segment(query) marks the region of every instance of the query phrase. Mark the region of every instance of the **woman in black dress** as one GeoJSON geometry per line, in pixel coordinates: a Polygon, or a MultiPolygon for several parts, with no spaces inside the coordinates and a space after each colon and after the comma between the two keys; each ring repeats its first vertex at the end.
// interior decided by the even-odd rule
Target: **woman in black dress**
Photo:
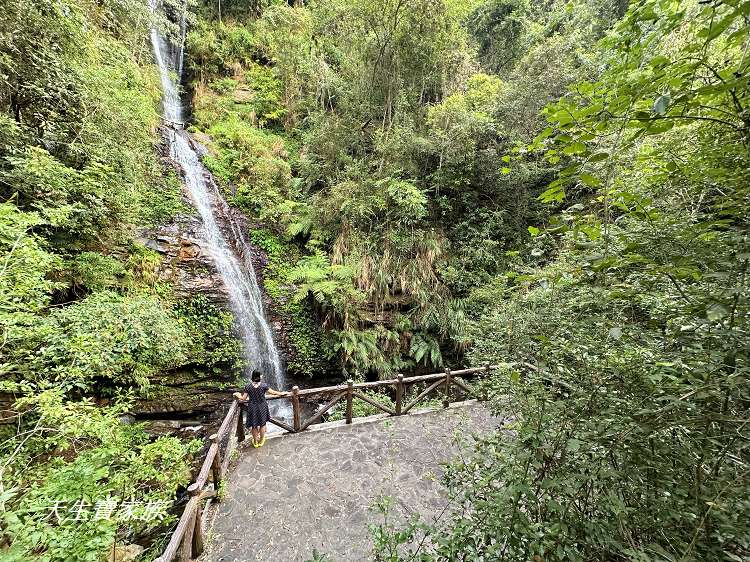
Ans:
{"type": "Polygon", "coordinates": [[[271,389],[267,383],[261,381],[261,374],[257,371],[253,371],[251,377],[251,383],[246,386],[242,394],[238,392],[234,392],[234,397],[243,401],[247,401],[246,426],[251,429],[253,439],[252,443],[254,447],[261,447],[265,442],[265,435],[266,425],[270,417],[269,407],[265,397],[266,393],[275,396],[286,396],[286,393],[271,389]]]}

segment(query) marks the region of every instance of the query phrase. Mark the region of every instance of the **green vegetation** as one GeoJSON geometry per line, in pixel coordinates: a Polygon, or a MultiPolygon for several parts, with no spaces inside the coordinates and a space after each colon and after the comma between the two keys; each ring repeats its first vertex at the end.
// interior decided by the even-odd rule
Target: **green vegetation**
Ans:
{"type": "Polygon", "coordinates": [[[549,221],[531,226],[530,260],[491,284],[473,291],[472,362],[504,362],[509,366],[488,385],[496,411],[516,421],[478,445],[475,456],[451,468],[446,480],[457,505],[473,507],[446,525],[385,528],[384,553],[401,544],[400,553],[387,560],[407,560],[413,554],[424,560],[745,560],[750,554],[748,444],[745,431],[748,420],[748,174],[747,3],[676,3],[647,1],[635,4],[598,47],[607,64],[602,74],[575,86],[568,95],[544,110],[549,124],[526,150],[509,154],[509,169],[539,157],[565,166],[540,197],[558,211],[549,221]]]}
{"type": "Polygon", "coordinates": [[[4,3],[0,27],[0,201],[0,396],[4,405],[0,430],[0,544],[3,560],[101,560],[114,543],[151,535],[171,519],[164,518],[180,487],[187,485],[196,445],[170,437],[152,438],[140,424],[126,425],[124,415],[136,399],[150,393],[151,379],[176,367],[197,365],[229,367],[237,361],[237,342],[216,341],[217,332],[228,332],[231,318],[219,311],[208,311],[220,321],[197,315],[195,305],[176,306],[169,285],[159,279],[160,256],[134,241],[138,229],[165,223],[184,207],[177,178],[157,160],[159,87],[147,44],[151,16],[146,3],[134,0],[43,0],[39,2],[4,3]],[[97,504],[131,505],[129,517],[94,517],[97,504]],[[153,518],[143,512],[149,503],[160,506],[153,518]]]}
{"type": "Polygon", "coordinates": [[[242,365],[242,344],[232,333],[233,316],[209,301],[207,297],[200,295],[179,301],[175,307],[180,321],[184,328],[191,347],[188,356],[191,362],[197,366],[199,370],[204,369],[209,372],[220,373],[226,370],[228,366],[239,372],[242,365]]]}
{"type": "Polygon", "coordinates": [[[100,408],[88,401],[66,401],[61,391],[52,388],[33,395],[31,388],[21,388],[28,394],[14,405],[22,412],[19,425],[26,429],[23,444],[3,459],[2,517],[4,537],[10,547],[3,554],[5,560],[100,560],[115,538],[129,532],[137,536],[172,518],[165,514],[177,490],[190,476],[185,456],[195,454],[200,448],[201,442],[186,445],[171,436],[150,441],[140,427],[124,425],[118,416],[127,409],[127,402],[108,408],[100,408]],[[116,517],[104,517],[104,507],[112,501],[120,508],[116,517]],[[160,506],[154,518],[147,512],[149,503],[160,506]],[[131,514],[122,509],[126,505],[133,505],[131,514]]]}
{"type": "Polygon", "coordinates": [[[478,1],[416,2],[318,2],[305,6],[273,2],[245,8],[238,2],[225,7],[220,23],[216,4],[207,2],[187,41],[194,78],[195,132],[205,133],[211,153],[206,163],[220,179],[230,200],[276,234],[300,248],[299,262],[280,283],[286,288],[277,298],[311,303],[323,319],[325,353],[353,376],[385,376],[415,368],[436,368],[460,358],[470,343],[466,310],[470,293],[507,269],[530,240],[527,226],[545,220],[550,211],[535,199],[561,166],[538,157],[511,168],[498,160],[520,142],[530,142],[542,125],[541,108],[564,92],[567,85],[590,74],[592,62],[582,53],[625,10],[596,2],[554,3],[550,11],[522,2],[482,3],[478,1]]]}
{"type": "MultiPolygon", "coordinates": [[[[244,142],[256,159],[224,181],[228,192],[253,193],[250,203],[238,196],[235,202],[301,251],[287,278],[293,300],[313,303],[324,321],[326,349],[350,375],[387,376],[398,370],[491,362],[507,365],[485,389],[497,411],[513,423],[477,445],[476,454],[451,468],[446,479],[460,516],[435,525],[415,523],[401,529],[392,520],[376,530],[377,560],[743,560],[750,557],[748,415],[748,155],[750,89],[747,82],[750,8],[743,1],[573,1],[477,0],[330,2],[229,5],[220,24],[213,3],[207,3],[193,41],[213,45],[210,58],[194,57],[197,107],[212,108],[206,123],[244,121],[244,142]]],[[[212,142],[217,160],[228,149],[222,133],[212,142]]]]}
{"type": "Polygon", "coordinates": [[[289,298],[293,287],[289,284],[292,279],[292,266],[299,257],[299,249],[294,245],[284,241],[275,233],[262,229],[256,229],[251,232],[250,240],[265,252],[268,262],[264,270],[263,280],[265,289],[275,302],[274,311],[280,314],[286,323],[289,347],[288,351],[287,372],[312,377],[325,371],[327,367],[325,360],[326,355],[323,345],[321,332],[316,315],[310,304],[302,299],[289,298]]]}
{"type": "MultiPolygon", "coordinates": [[[[374,529],[376,560],[714,562],[750,559],[750,503],[748,286],[750,193],[750,3],[743,0],[314,0],[305,2],[206,1],[192,6],[186,56],[194,110],[191,132],[209,149],[205,161],[229,202],[248,215],[252,242],[269,256],[262,277],[292,348],[289,370],[314,377],[337,363],[347,377],[367,378],[486,362],[504,366],[482,389],[506,425],[478,442],[445,476],[455,514],[433,523],[392,521],[386,500],[377,506],[387,521],[374,529]]],[[[5,4],[0,24],[0,369],[5,416],[0,447],[0,549],[9,560],[100,560],[113,543],[149,535],[160,522],[141,519],[68,522],[46,516],[50,504],[77,501],[171,501],[184,483],[196,445],[165,437],[154,439],[122,416],[134,401],[156,391],[152,381],[178,369],[211,375],[241,366],[230,315],[199,295],[179,300],[159,273],[160,256],[135,241],[142,228],[165,223],[183,208],[177,176],[157,159],[159,86],[147,43],[152,16],[142,0],[42,0],[5,4]]],[[[168,0],[165,13],[180,14],[182,2],[168,0]]],[[[357,413],[370,414],[370,406],[357,401],[357,413]]],[[[174,22],[157,22],[170,33],[174,22]]]]}

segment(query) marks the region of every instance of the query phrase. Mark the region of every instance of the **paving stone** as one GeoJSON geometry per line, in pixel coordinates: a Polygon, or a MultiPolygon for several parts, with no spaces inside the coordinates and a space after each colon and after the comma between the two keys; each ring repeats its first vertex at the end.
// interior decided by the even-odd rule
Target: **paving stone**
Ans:
{"type": "Polygon", "coordinates": [[[377,498],[387,495],[394,498],[394,514],[403,521],[416,512],[428,521],[442,512],[448,501],[440,481],[442,464],[455,458],[472,440],[472,435],[492,430],[497,423],[482,405],[473,403],[458,407],[290,435],[273,436],[262,449],[243,447],[237,465],[230,473],[226,488],[226,498],[220,503],[202,562],[303,562],[311,558],[314,548],[338,562],[372,561],[368,524],[379,523],[381,518],[370,509],[377,498]]]}

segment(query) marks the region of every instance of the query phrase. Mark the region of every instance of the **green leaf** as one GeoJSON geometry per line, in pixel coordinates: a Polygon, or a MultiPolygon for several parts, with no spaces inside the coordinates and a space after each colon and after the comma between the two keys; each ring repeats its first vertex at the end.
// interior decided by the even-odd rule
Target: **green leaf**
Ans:
{"type": "Polygon", "coordinates": [[[657,114],[662,116],[666,115],[669,106],[671,102],[671,96],[667,93],[662,95],[657,98],[653,105],[653,112],[657,114]]]}
{"type": "Polygon", "coordinates": [[[551,183],[549,188],[537,197],[541,202],[548,203],[555,201],[560,202],[565,198],[565,190],[562,185],[562,182],[556,181],[551,183]]]}
{"type": "Polygon", "coordinates": [[[645,131],[645,135],[653,135],[660,134],[666,132],[670,130],[674,127],[675,122],[673,120],[663,119],[658,119],[648,123],[645,131]]]}
{"type": "Polygon", "coordinates": [[[663,55],[659,55],[655,57],[648,63],[654,68],[663,66],[670,63],[670,59],[663,55]]]}
{"type": "Polygon", "coordinates": [[[542,132],[537,135],[536,139],[539,140],[543,140],[550,137],[554,132],[554,129],[551,127],[546,127],[542,132]]]}
{"type": "Polygon", "coordinates": [[[597,152],[588,158],[588,162],[594,163],[596,162],[600,162],[606,160],[611,156],[608,152],[597,152]]]}
{"type": "Polygon", "coordinates": [[[706,316],[708,320],[713,322],[718,321],[726,317],[729,313],[728,309],[723,305],[719,303],[713,303],[708,307],[706,312],[706,316]]]}
{"type": "Polygon", "coordinates": [[[611,328],[610,328],[608,333],[611,338],[617,340],[621,338],[622,334],[622,329],[619,327],[613,327],[611,328]]]}
{"type": "Polygon", "coordinates": [[[541,231],[537,228],[532,226],[528,226],[528,231],[532,237],[537,236],[540,232],[541,231]]]}
{"type": "Polygon", "coordinates": [[[575,142],[569,145],[568,145],[563,148],[562,152],[567,155],[571,155],[582,154],[586,152],[586,145],[581,142],[575,142]]]}
{"type": "Polygon", "coordinates": [[[587,173],[583,173],[580,177],[581,182],[588,186],[593,187],[601,185],[601,181],[596,177],[592,175],[587,173]]]}

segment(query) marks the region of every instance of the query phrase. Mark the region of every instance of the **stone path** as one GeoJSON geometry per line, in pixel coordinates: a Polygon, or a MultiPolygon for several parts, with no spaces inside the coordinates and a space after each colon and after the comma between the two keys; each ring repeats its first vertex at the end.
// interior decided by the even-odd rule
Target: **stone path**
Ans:
{"type": "Polygon", "coordinates": [[[294,435],[282,435],[269,439],[261,450],[243,445],[238,465],[230,472],[225,499],[219,504],[203,562],[233,562],[246,561],[301,562],[311,559],[314,548],[337,562],[371,560],[371,542],[367,525],[381,521],[381,517],[368,509],[376,498],[386,495],[394,499],[393,513],[402,520],[416,511],[429,520],[442,512],[447,502],[440,481],[441,463],[456,457],[471,440],[471,433],[490,431],[495,424],[488,410],[476,403],[452,405],[450,409],[385,418],[380,416],[347,426],[342,424],[294,435]]]}

